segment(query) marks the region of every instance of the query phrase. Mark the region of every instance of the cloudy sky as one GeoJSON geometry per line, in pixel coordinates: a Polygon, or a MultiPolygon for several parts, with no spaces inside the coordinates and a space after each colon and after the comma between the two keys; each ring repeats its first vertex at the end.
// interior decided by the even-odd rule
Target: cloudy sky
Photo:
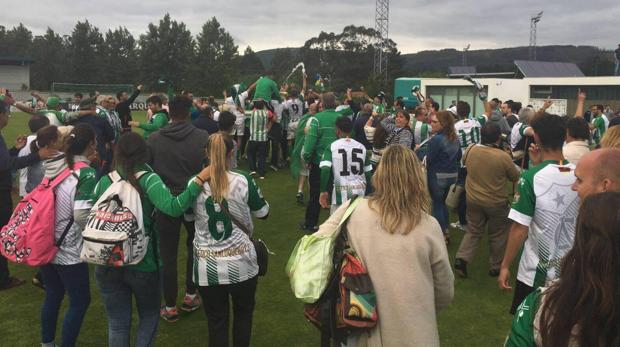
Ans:
{"type": "MultiPolygon", "coordinates": [[[[254,1],[229,0],[223,1],[186,0],[181,2],[166,0],[134,0],[78,1],[74,0],[30,1],[5,0],[10,3],[9,11],[0,11],[0,25],[10,28],[22,22],[36,35],[44,32],[48,26],[62,34],[69,34],[77,21],[86,19],[103,31],[124,25],[136,36],[146,31],[148,23],[156,23],[167,12],[176,20],[185,22],[194,35],[200,31],[202,23],[214,16],[232,35],[242,51],[248,44],[255,50],[282,47],[298,47],[321,31],[339,32],[348,24],[374,26],[375,0],[306,1],[292,0],[254,1]]],[[[487,0],[423,0],[392,0],[390,4],[390,36],[404,54],[429,49],[452,48],[461,49],[469,43],[473,49],[525,46],[529,43],[529,17],[543,9],[544,15],[538,27],[538,45],[561,44],[592,45],[607,49],[616,48],[620,40],[620,2],[616,0],[549,0],[545,1],[533,0],[505,1],[487,0]]]]}

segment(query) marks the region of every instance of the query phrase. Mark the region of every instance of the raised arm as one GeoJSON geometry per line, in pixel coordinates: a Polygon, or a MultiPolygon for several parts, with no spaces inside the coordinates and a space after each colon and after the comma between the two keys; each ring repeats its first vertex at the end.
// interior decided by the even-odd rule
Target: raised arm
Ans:
{"type": "Polygon", "coordinates": [[[38,94],[38,92],[34,91],[32,91],[31,94],[31,96],[35,97],[37,101],[41,101],[45,103],[46,103],[47,100],[38,94]]]}
{"type": "Polygon", "coordinates": [[[307,89],[307,77],[304,72],[303,74],[302,72],[302,89],[300,93],[300,94],[305,96],[305,93],[307,89]]]}
{"type": "Polygon", "coordinates": [[[575,113],[575,117],[584,117],[584,108],[586,97],[586,93],[581,91],[582,90],[578,89],[577,96],[577,107],[575,113]]]}
{"type": "Polygon", "coordinates": [[[138,85],[136,89],[128,99],[126,102],[129,105],[131,105],[135,100],[141,92],[143,89],[143,85],[138,85]]]}

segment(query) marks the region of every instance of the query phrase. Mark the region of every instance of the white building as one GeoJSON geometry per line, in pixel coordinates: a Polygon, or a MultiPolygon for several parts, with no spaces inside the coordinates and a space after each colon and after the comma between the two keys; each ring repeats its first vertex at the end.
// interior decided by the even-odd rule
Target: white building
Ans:
{"type": "Polygon", "coordinates": [[[24,58],[4,57],[0,56],[0,87],[7,88],[12,91],[16,91],[30,88],[30,65],[33,61],[30,59],[24,58]]]}
{"type": "MultiPolygon", "coordinates": [[[[549,98],[554,99],[555,107],[550,112],[562,115],[573,115],[576,108],[576,98],[578,90],[584,91],[587,95],[586,106],[597,104],[608,105],[615,110],[620,110],[620,77],[609,76],[599,77],[585,77],[574,64],[564,63],[514,61],[518,71],[514,73],[472,73],[471,77],[483,84],[488,94],[488,99],[497,98],[502,101],[510,100],[521,102],[523,106],[532,105],[536,108],[542,105],[543,100],[549,98]],[[523,78],[500,78],[506,74],[523,78]]],[[[419,86],[422,93],[439,103],[441,109],[447,108],[454,102],[462,100],[468,102],[472,107],[473,114],[480,114],[484,112],[484,107],[471,83],[461,78],[398,78],[395,82],[395,97],[402,95],[406,103],[413,104],[417,102],[411,93],[411,88],[415,85],[419,86]]],[[[456,73],[449,76],[456,77],[461,77],[465,74],[456,73]]]]}

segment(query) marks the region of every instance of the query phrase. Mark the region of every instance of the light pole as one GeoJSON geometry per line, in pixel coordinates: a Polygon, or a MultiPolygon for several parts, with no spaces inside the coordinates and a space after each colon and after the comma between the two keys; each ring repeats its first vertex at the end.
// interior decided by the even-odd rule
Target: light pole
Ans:
{"type": "Polygon", "coordinates": [[[470,48],[470,44],[469,44],[463,49],[462,62],[462,66],[467,66],[467,58],[466,56],[467,52],[470,48]]]}
{"type": "Polygon", "coordinates": [[[543,11],[541,11],[536,15],[531,17],[530,20],[530,32],[529,55],[529,59],[532,60],[536,60],[536,45],[537,27],[537,23],[540,22],[541,18],[543,14],[543,11]]]}

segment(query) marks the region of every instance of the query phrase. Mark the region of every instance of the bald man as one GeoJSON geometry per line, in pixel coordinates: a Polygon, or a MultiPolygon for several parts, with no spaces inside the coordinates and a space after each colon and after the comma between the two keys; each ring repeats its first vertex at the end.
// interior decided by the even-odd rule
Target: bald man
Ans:
{"type": "Polygon", "coordinates": [[[615,192],[620,192],[620,148],[605,148],[596,150],[584,155],[577,165],[575,171],[576,179],[572,186],[573,191],[577,192],[579,197],[582,201],[586,197],[591,194],[610,191],[615,192]]]}

